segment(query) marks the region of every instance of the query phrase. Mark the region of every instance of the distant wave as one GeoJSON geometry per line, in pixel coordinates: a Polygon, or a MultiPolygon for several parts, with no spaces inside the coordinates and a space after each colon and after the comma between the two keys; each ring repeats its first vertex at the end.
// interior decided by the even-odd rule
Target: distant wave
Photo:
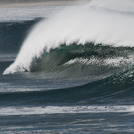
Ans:
{"type": "MultiPolygon", "coordinates": [[[[31,71],[35,70],[39,67],[47,69],[44,67],[49,64],[49,68],[55,65],[52,64],[58,63],[61,64],[61,58],[65,65],[78,61],[79,62],[87,62],[91,60],[90,53],[90,49],[87,55],[89,56],[77,56],[70,58],[68,58],[70,54],[67,57],[59,51],[58,58],[50,58],[49,62],[47,62],[45,57],[45,62],[42,62],[47,52],[47,59],[49,57],[48,53],[50,53],[57,48],[62,49],[62,45],[70,46],[73,44],[81,46],[81,45],[85,46],[87,43],[94,47],[99,44],[103,47],[104,46],[111,46],[110,48],[118,47],[117,50],[121,47],[134,47],[134,37],[133,39],[134,31],[134,20],[133,9],[134,1],[130,0],[101,0],[92,0],[88,5],[78,6],[67,7],[60,11],[48,17],[48,19],[42,21],[37,24],[33,29],[24,42],[20,51],[14,63],[5,70],[3,74],[11,74],[17,72],[31,71]],[[128,15],[128,11],[132,13],[131,15],[128,15]],[[56,61],[51,62],[55,59],[56,61]]],[[[124,59],[124,63],[128,59],[132,59],[133,56],[128,54],[127,53],[128,58],[124,59]]],[[[112,56],[114,62],[116,62],[118,56],[112,56]]],[[[75,51],[76,48],[72,48],[73,54],[75,51]]],[[[101,53],[105,54],[105,52],[101,51],[101,53]]],[[[118,62],[121,63],[122,61],[118,62]]],[[[104,58],[103,61],[104,63],[104,58]]]]}
{"type": "Polygon", "coordinates": [[[63,6],[32,6],[30,7],[20,7],[22,8],[17,7],[13,8],[15,7],[0,8],[0,22],[17,22],[32,20],[36,18],[45,18],[49,16],[51,13],[52,15],[54,11],[55,12],[63,8],[63,6]]]}

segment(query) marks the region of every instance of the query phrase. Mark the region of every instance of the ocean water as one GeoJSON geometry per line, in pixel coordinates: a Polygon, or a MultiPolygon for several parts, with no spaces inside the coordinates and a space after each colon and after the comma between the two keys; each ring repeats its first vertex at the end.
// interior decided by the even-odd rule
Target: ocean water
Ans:
{"type": "Polygon", "coordinates": [[[0,134],[134,134],[134,36],[134,0],[93,0],[86,5],[50,7],[14,8],[1,8],[0,11],[0,134]]]}

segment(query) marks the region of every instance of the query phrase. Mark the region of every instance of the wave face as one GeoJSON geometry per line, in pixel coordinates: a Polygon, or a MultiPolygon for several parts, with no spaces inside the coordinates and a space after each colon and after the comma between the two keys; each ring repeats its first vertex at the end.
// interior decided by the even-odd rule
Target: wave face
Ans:
{"type": "MultiPolygon", "coordinates": [[[[134,46],[134,37],[133,39],[134,31],[134,1],[130,0],[92,0],[88,5],[67,7],[54,14],[50,16],[45,20],[43,20],[36,25],[34,27],[24,42],[20,51],[14,63],[5,70],[3,74],[11,74],[17,72],[32,71],[38,70],[40,64],[41,68],[43,68],[46,66],[51,66],[47,65],[49,64],[53,65],[51,67],[56,66],[60,64],[68,64],[72,62],[88,62],[92,59],[95,54],[91,54],[91,49],[89,48],[95,47],[99,44],[101,50],[105,46],[109,47],[104,51],[103,57],[107,57],[107,55],[115,61],[114,58],[119,58],[119,56],[109,56],[110,54],[107,49],[112,48],[112,52],[115,53],[116,49],[115,46],[120,52],[120,46],[125,48],[134,46]],[[64,52],[66,56],[58,54],[56,56],[54,59],[52,58],[49,59],[49,55],[51,55],[52,51],[58,49],[56,53],[62,49],[62,45],[66,46],[65,52],[69,47],[69,53],[64,52]],[[70,55],[71,51],[76,52],[78,45],[81,52],[79,57],[79,51],[77,56],[70,55]],[[72,44],[76,46],[71,48],[72,44]],[[85,47],[88,43],[88,48],[85,47]],[[49,61],[46,62],[46,57],[49,61]],[[52,64],[52,60],[55,60],[52,64]]],[[[108,62],[108,58],[104,58],[101,60],[98,61],[108,62]]],[[[127,56],[131,56],[128,53],[127,56]]],[[[125,61],[123,55],[123,59],[125,63],[125,61]]],[[[100,50],[102,54],[103,51],[100,50]]],[[[98,53],[97,55],[100,58],[98,53]]]]}

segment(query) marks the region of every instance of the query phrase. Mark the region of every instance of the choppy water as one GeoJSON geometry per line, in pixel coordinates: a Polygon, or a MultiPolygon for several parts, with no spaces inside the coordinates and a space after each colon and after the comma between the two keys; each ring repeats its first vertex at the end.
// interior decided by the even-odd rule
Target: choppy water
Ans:
{"type": "Polygon", "coordinates": [[[43,16],[37,9],[38,15],[36,16],[32,15],[26,18],[24,16],[17,19],[17,11],[14,18],[3,19],[3,17],[0,17],[1,21],[0,26],[0,133],[3,134],[17,133],[26,134],[40,133],[53,134],[72,134],[76,133],[83,134],[133,134],[134,130],[134,83],[134,40],[133,36],[134,26],[132,25],[134,22],[134,12],[133,7],[134,1],[127,0],[123,0],[122,5],[120,0],[113,1],[109,0],[94,0],[87,5],[67,7],[48,16],[44,19],[38,19],[43,16]]]}

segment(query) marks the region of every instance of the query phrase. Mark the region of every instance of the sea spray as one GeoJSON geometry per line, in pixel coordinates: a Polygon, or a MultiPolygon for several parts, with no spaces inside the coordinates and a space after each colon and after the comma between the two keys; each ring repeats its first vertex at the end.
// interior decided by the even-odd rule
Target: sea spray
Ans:
{"type": "Polygon", "coordinates": [[[26,71],[31,71],[31,67],[34,60],[39,58],[43,55],[44,51],[48,52],[52,49],[59,47],[63,44],[69,45],[73,43],[80,44],[86,44],[87,42],[91,42],[95,44],[110,45],[115,47],[124,46],[134,47],[134,37],[133,39],[134,31],[134,5],[134,1],[130,0],[93,0],[87,5],[66,7],[66,8],[50,16],[46,19],[40,22],[35,26],[22,45],[22,47],[14,63],[5,70],[3,74],[7,74],[26,71]],[[111,8],[111,4],[113,5],[111,8]],[[126,3],[128,4],[123,4],[126,3]]]}

